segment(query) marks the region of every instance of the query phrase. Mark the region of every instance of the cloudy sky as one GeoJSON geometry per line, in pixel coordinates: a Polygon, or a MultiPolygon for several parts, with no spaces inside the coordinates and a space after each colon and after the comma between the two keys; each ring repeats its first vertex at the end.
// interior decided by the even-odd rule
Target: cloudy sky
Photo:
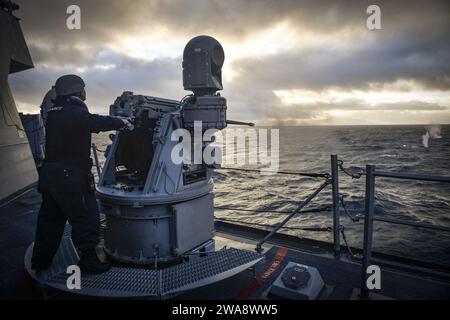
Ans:
{"type": "Polygon", "coordinates": [[[181,70],[181,57],[184,46],[192,37],[202,34],[211,35],[221,42],[225,51],[225,64],[223,72],[224,89],[222,93],[228,100],[229,119],[255,121],[259,124],[289,125],[450,123],[450,1],[375,1],[226,0],[167,0],[163,1],[145,0],[126,1],[120,0],[45,0],[35,1],[15,0],[22,6],[18,13],[35,65],[34,69],[10,76],[10,82],[19,110],[25,112],[37,111],[43,96],[58,76],[67,73],[78,73],[87,83],[88,104],[91,111],[106,114],[109,106],[122,91],[128,90],[141,94],[170,98],[178,100],[188,93],[182,89],[181,70]],[[72,3],[81,7],[81,30],[67,30],[66,25],[66,9],[72,3]],[[368,30],[366,26],[367,8],[371,4],[377,4],[381,9],[382,30],[368,30]]]}

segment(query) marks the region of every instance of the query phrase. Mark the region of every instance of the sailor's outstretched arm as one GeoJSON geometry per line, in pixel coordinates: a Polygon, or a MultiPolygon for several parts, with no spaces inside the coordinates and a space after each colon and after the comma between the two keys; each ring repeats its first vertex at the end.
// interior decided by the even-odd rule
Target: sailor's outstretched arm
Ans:
{"type": "Polygon", "coordinates": [[[103,131],[108,131],[120,129],[126,126],[128,120],[122,118],[110,116],[104,116],[96,114],[92,114],[87,111],[81,111],[80,117],[82,118],[82,123],[86,126],[89,131],[93,133],[97,133],[103,131]]]}

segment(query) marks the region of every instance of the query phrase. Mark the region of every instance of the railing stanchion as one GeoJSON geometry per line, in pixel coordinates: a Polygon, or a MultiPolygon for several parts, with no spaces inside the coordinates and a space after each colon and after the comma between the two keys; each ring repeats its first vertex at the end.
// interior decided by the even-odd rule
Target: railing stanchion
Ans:
{"type": "Polygon", "coordinates": [[[333,235],[334,253],[335,257],[340,257],[340,224],[339,201],[339,187],[338,164],[338,158],[336,154],[331,154],[331,176],[332,190],[333,212],[333,235]]]}
{"type": "Polygon", "coordinates": [[[366,165],[366,183],[365,206],[364,231],[363,254],[361,276],[361,281],[360,294],[361,298],[367,298],[369,295],[369,291],[367,287],[367,268],[369,267],[371,259],[372,242],[373,226],[373,218],[375,202],[375,165],[366,165]]]}

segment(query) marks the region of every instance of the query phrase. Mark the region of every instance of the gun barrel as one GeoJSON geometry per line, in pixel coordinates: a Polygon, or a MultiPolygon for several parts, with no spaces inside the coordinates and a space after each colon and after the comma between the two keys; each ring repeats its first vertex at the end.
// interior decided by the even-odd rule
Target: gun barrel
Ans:
{"type": "Polygon", "coordinates": [[[227,125],[228,124],[241,125],[251,126],[255,126],[255,124],[251,122],[245,122],[233,120],[226,120],[227,125]]]}

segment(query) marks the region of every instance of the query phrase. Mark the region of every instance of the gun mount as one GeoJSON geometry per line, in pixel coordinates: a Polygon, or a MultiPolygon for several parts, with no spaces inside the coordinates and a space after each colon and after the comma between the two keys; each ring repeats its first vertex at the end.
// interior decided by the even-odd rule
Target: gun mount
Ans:
{"type": "MultiPolygon", "coordinates": [[[[123,92],[110,107],[110,115],[133,117],[135,129],[131,131],[119,131],[111,137],[113,142],[106,151],[106,162],[97,189],[102,213],[106,214],[105,249],[111,257],[122,262],[138,264],[144,264],[173,261],[194,250],[213,250],[212,239],[214,231],[213,191],[212,168],[204,163],[177,162],[172,160],[172,152],[180,140],[172,141],[171,136],[176,129],[184,128],[193,136],[196,121],[202,121],[201,131],[209,129],[222,129],[226,127],[226,99],[215,92],[222,89],[221,78],[221,69],[224,58],[223,50],[217,40],[207,36],[193,38],[187,45],[183,57],[183,83],[185,88],[194,92],[180,101],[148,96],[136,95],[128,91],[123,92]]],[[[209,143],[201,142],[203,150],[209,143]]],[[[192,146],[197,142],[191,139],[192,146]]]]}

